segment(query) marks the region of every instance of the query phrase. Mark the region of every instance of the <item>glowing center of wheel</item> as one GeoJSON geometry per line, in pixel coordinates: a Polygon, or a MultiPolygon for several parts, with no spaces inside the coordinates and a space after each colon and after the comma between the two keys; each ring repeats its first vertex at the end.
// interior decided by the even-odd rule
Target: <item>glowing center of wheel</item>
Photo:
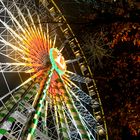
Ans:
{"type": "Polygon", "coordinates": [[[66,69],[66,65],[64,57],[62,55],[59,50],[55,48],[51,48],[50,51],[50,55],[49,53],[50,57],[50,60],[53,68],[61,75],[63,75],[65,73],[66,69]]]}

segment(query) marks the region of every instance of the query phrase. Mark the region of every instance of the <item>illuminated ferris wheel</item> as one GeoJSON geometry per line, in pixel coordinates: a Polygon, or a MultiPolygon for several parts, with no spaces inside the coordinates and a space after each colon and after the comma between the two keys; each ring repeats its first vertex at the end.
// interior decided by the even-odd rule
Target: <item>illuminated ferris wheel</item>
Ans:
{"type": "Polygon", "coordinates": [[[0,77],[1,79],[0,84],[0,139],[22,140],[26,139],[31,140],[85,140],[108,139],[104,117],[99,95],[94,81],[92,78],[92,74],[87,64],[86,59],[81,49],[79,44],[66,20],[58,8],[54,1],[40,0],[39,7],[36,5],[34,0],[0,0],[0,77]]]}

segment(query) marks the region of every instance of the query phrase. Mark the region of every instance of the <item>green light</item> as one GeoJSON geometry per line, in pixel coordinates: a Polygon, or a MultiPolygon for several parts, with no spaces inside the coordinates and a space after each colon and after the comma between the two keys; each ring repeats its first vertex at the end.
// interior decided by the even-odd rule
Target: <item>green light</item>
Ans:
{"type": "Polygon", "coordinates": [[[53,56],[53,51],[57,49],[54,48],[51,48],[50,51],[49,55],[52,66],[58,73],[60,75],[62,75],[66,72],[61,70],[60,70],[57,65],[53,56]]]}

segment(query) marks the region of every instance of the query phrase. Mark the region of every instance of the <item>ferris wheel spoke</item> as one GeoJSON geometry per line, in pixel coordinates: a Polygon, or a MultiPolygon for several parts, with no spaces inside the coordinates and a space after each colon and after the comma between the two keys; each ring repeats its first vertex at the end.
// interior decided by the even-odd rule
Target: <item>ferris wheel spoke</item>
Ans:
{"type": "MultiPolygon", "coordinates": [[[[81,121],[88,132],[90,136],[90,138],[93,138],[91,139],[95,140],[95,136],[94,138],[93,133],[97,133],[96,129],[95,128],[96,124],[97,126],[97,122],[96,120],[86,108],[80,101],[79,98],[77,98],[74,94],[73,92],[73,94],[69,94],[69,97],[70,95],[74,103],[74,105],[75,105],[81,119],[81,121]]],[[[66,87],[68,91],[68,93],[72,93],[70,88],[66,86],[66,87]]]]}
{"type": "MultiPolygon", "coordinates": [[[[48,46],[44,44],[46,44],[47,44],[47,41],[45,31],[44,33],[43,29],[40,19],[39,15],[37,13],[37,17],[39,26],[40,32],[39,31],[41,38],[45,39],[44,40],[44,43],[43,48],[44,46],[44,48],[48,53],[49,51],[47,47],[48,46]]],[[[47,29],[48,31],[48,28],[47,29]]]]}
{"type": "Polygon", "coordinates": [[[61,140],[61,135],[60,131],[61,127],[59,123],[59,118],[58,120],[59,116],[58,110],[56,106],[57,105],[54,106],[55,112],[55,125],[58,138],[58,140],[61,140]]]}
{"type": "Polygon", "coordinates": [[[24,53],[25,54],[29,54],[27,52],[22,49],[21,49],[18,47],[17,47],[14,45],[10,43],[4,39],[2,39],[4,38],[0,39],[0,42],[4,43],[5,45],[9,46],[14,50],[19,52],[23,54],[24,53]]]}
{"type": "Polygon", "coordinates": [[[83,139],[88,139],[86,140],[90,139],[89,133],[86,131],[85,127],[82,122],[79,114],[78,113],[78,112],[74,104],[70,98],[69,99],[68,93],[65,93],[65,97],[63,97],[66,103],[67,108],[69,111],[72,118],[75,123],[75,127],[76,127],[79,134],[82,140],[83,139]]]}
{"type": "Polygon", "coordinates": [[[55,47],[56,39],[56,35],[55,35],[52,47],[53,49],[55,47]]]}
{"type": "Polygon", "coordinates": [[[75,107],[76,105],[77,111],[78,111],[81,118],[81,120],[83,123],[85,127],[88,131],[90,135],[90,138],[91,136],[94,140],[95,138],[92,133],[95,133],[93,132],[97,133],[97,129],[96,131],[95,126],[97,125],[97,121],[96,120],[86,108],[74,94],[75,93],[71,92],[71,89],[67,87],[67,91],[68,89],[69,93],[73,93],[72,94],[68,96],[72,96],[74,103],[75,107]]]}
{"type": "Polygon", "coordinates": [[[66,125],[65,118],[65,117],[63,113],[62,104],[60,99],[60,95],[59,97],[57,93],[56,98],[56,103],[58,110],[59,117],[60,121],[61,128],[60,129],[61,134],[62,132],[63,138],[63,139],[67,139],[68,140],[70,138],[68,132],[66,125]]]}
{"type": "Polygon", "coordinates": [[[80,57],[75,59],[66,60],[66,64],[70,64],[76,62],[80,59],[80,57]]]}
{"type": "Polygon", "coordinates": [[[77,97],[78,98],[82,101],[87,104],[91,104],[92,98],[87,94],[83,91],[75,84],[66,77],[62,77],[64,78],[64,83],[69,87],[70,91],[69,92],[73,94],[73,96],[77,97]]]}
{"type": "Polygon", "coordinates": [[[70,126],[68,124],[69,119],[67,117],[64,110],[65,110],[66,106],[65,102],[64,102],[62,97],[60,96],[58,97],[60,98],[62,105],[61,103],[63,115],[64,117],[63,116],[64,120],[65,126],[67,130],[67,133],[70,140],[71,138],[70,126]]]}
{"type": "Polygon", "coordinates": [[[38,122],[37,129],[38,129],[43,133],[47,133],[45,126],[45,113],[44,115],[45,102],[43,102],[43,106],[41,112],[40,111],[40,116],[38,120],[38,122]]]}
{"type": "MultiPolygon", "coordinates": [[[[82,119],[86,125],[84,126],[88,126],[86,127],[90,128],[90,130],[94,131],[92,132],[97,132],[95,128],[93,127],[97,125],[97,121],[96,120],[86,108],[74,94],[71,94],[72,97],[75,105],[82,119]]],[[[70,94],[71,92],[71,91],[68,86],[67,89],[69,92],[70,94]]]]}
{"type": "MultiPolygon", "coordinates": [[[[60,114],[60,112],[58,108],[58,103],[56,99],[56,96],[53,96],[53,94],[49,89],[47,98],[49,98],[49,104],[52,118],[53,118],[54,123],[55,127],[55,130],[53,126],[53,129],[51,125],[52,123],[49,121],[52,120],[51,117],[50,119],[48,115],[46,119],[47,121],[47,128],[49,128],[52,130],[48,132],[50,133],[49,134],[55,135],[55,133],[57,134],[57,138],[58,140],[62,140],[63,139],[61,123],[60,124],[61,117],[59,117],[63,115],[60,114]]],[[[53,135],[52,137],[54,137],[53,135]]],[[[53,77],[52,78],[53,80],[53,77]]]]}
{"type": "Polygon", "coordinates": [[[41,95],[41,93],[42,93],[46,83],[47,77],[43,76],[46,77],[42,79],[40,83],[40,88],[36,95],[32,104],[33,107],[37,107],[36,106],[41,95]]]}
{"type": "Polygon", "coordinates": [[[71,139],[74,140],[79,140],[79,133],[77,131],[77,127],[76,129],[75,123],[72,118],[69,111],[68,110],[66,106],[64,109],[65,115],[67,118],[67,122],[69,129],[70,133],[69,131],[70,137],[71,139]]]}
{"type": "MultiPolygon", "coordinates": [[[[46,36],[47,34],[47,40],[50,40],[49,31],[49,25],[47,23],[47,31],[46,36]]],[[[48,44],[48,53],[51,47],[50,45],[51,45],[49,41],[48,44]]]]}
{"type": "MultiPolygon", "coordinates": [[[[45,125],[46,129],[47,127],[47,122],[48,110],[48,106],[49,102],[48,104],[48,99],[46,95],[45,107],[44,107],[45,119],[44,117],[45,121],[44,119],[45,125]]],[[[48,91],[47,94],[48,96],[48,91]]]]}
{"type": "Polygon", "coordinates": [[[33,19],[29,9],[26,7],[26,9],[28,13],[28,15],[30,19],[31,23],[35,30],[36,28],[36,27],[33,19]]]}
{"type": "Polygon", "coordinates": [[[48,123],[47,127],[49,130],[49,135],[51,135],[51,139],[56,139],[61,140],[60,130],[59,132],[60,128],[59,121],[57,107],[56,109],[56,104],[54,107],[53,105],[54,111],[54,113],[51,107],[50,110],[51,113],[50,118],[48,117],[47,121],[48,123]]]}
{"type": "Polygon", "coordinates": [[[38,121],[39,116],[43,106],[43,102],[44,102],[46,98],[46,94],[49,87],[51,78],[54,70],[52,67],[48,76],[48,79],[44,88],[42,87],[40,87],[40,91],[41,93],[40,98],[38,102],[36,102],[37,106],[36,112],[35,112],[32,124],[31,123],[30,132],[28,134],[27,139],[30,139],[28,140],[32,139],[34,133],[37,127],[38,121]]]}
{"type": "MultiPolygon", "coordinates": [[[[33,66],[32,64],[24,63],[0,63],[0,72],[9,73],[22,72],[27,73],[32,67],[30,66],[33,66]]],[[[35,67],[38,67],[40,65],[38,64],[34,64],[34,68],[35,67]]]]}
{"type": "Polygon", "coordinates": [[[56,128],[57,130],[58,140],[60,140],[60,127],[59,118],[59,114],[57,104],[55,98],[53,98],[54,111],[55,117],[56,128]]]}
{"type": "Polygon", "coordinates": [[[79,115],[78,110],[77,110],[75,105],[74,104],[73,100],[70,95],[68,90],[67,89],[65,84],[62,78],[60,77],[61,82],[63,86],[65,92],[62,94],[62,98],[65,102],[66,106],[70,113],[72,119],[73,119],[75,126],[76,127],[79,134],[82,140],[83,139],[88,139],[86,140],[90,139],[89,131],[88,133],[86,130],[86,129],[81,120],[81,116],[79,115]]]}
{"type": "Polygon", "coordinates": [[[77,74],[67,70],[64,76],[65,76],[71,80],[76,81],[82,83],[88,83],[92,80],[90,78],[81,76],[77,74]]]}

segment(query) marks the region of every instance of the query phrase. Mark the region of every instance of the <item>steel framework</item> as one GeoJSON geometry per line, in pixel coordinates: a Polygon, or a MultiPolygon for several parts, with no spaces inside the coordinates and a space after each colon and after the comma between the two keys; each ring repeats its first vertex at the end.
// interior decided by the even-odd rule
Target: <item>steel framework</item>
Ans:
{"type": "MultiPolygon", "coordinates": [[[[39,9],[35,4],[35,0],[0,0],[0,53],[1,57],[0,70],[6,86],[9,92],[0,97],[1,108],[0,109],[0,139],[28,139],[55,140],[70,139],[74,140],[87,139],[108,139],[106,125],[102,106],[97,88],[94,79],[88,77],[93,77],[83,52],[75,36],[65,18],[53,0],[40,0],[39,5],[39,9]],[[26,37],[26,33],[23,37],[22,33],[29,32],[31,29],[34,35],[33,37],[37,37],[42,36],[41,44],[45,39],[45,32],[48,40],[49,37],[48,45],[52,46],[56,45],[58,49],[51,49],[52,53],[56,51],[59,58],[61,52],[67,60],[67,69],[72,69],[73,72],[66,70],[65,74],[61,74],[63,63],[58,64],[55,60],[51,60],[52,68],[48,70],[45,66],[51,63],[48,61],[48,57],[38,46],[36,54],[34,47],[29,50],[24,46],[28,40],[24,41],[24,44],[21,44],[26,37]],[[11,89],[7,76],[8,73],[17,73],[17,74],[21,80],[21,84],[11,89]],[[54,94],[54,87],[50,87],[54,84],[55,87],[62,89],[59,94],[54,94]],[[29,78],[25,80],[21,73],[28,73],[29,78]],[[85,87],[83,90],[80,83],[84,83],[85,87]],[[102,121],[97,120],[101,116],[102,121]],[[36,56],[31,55],[32,51],[36,56]],[[30,29],[26,29],[26,27],[32,27],[30,29]],[[38,26],[39,30],[36,32],[37,28],[38,26]],[[37,64],[36,62],[42,62],[37,64]],[[46,74],[46,68],[48,71],[46,74]],[[71,81],[77,81],[75,83],[71,81]]],[[[29,47],[35,44],[31,44],[28,43],[29,47]]],[[[29,38],[33,36],[28,35],[29,38]]]]}

